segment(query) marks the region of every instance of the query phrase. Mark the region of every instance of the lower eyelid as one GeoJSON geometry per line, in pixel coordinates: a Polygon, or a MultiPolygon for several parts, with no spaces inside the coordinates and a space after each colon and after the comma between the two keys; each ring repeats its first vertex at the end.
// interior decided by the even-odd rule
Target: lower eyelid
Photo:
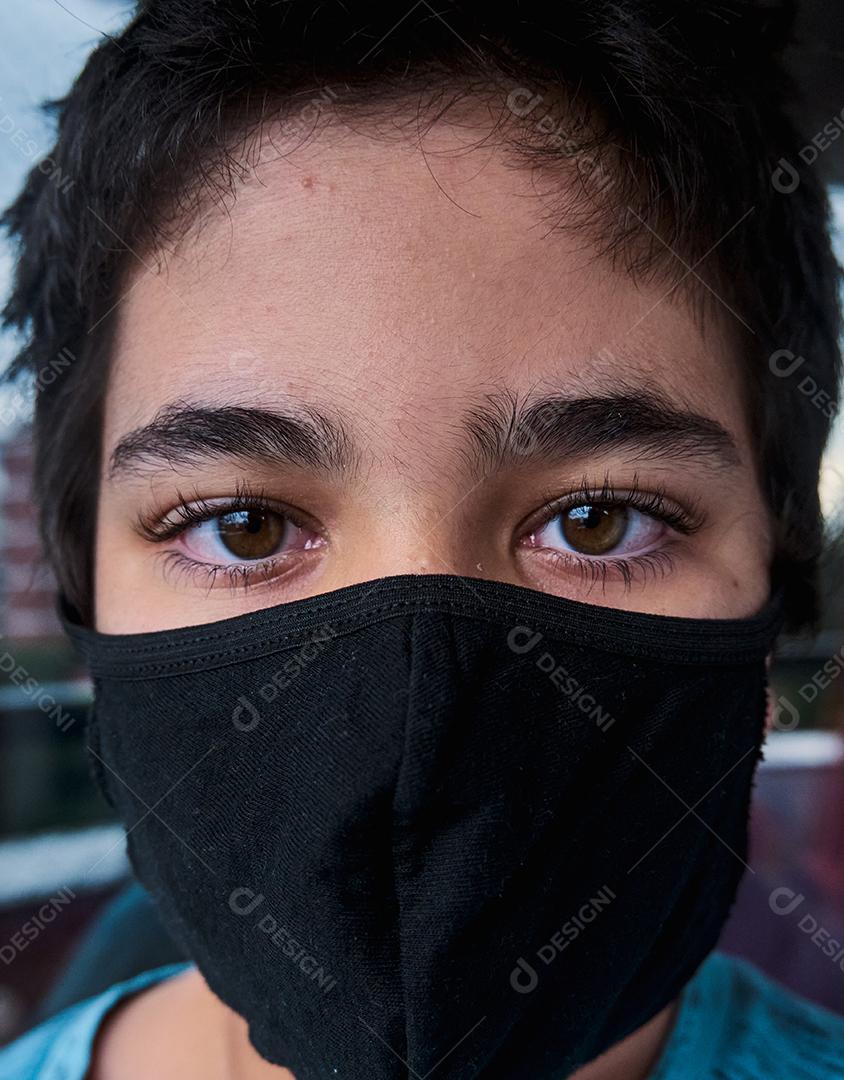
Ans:
{"type": "Polygon", "coordinates": [[[674,570],[676,563],[676,552],[669,546],[640,555],[613,558],[580,556],[575,553],[550,549],[536,549],[538,555],[556,564],[565,563],[570,572],[579,574],[582,579],[590,579],[590,587],[599,582],[605,586],[611,576],[628,588],[634,583],[663,578],[674,570]]]}
{"type": "Polygon", "coordinates": [[[295,573],[296,567],[292,565],[287,568],[280,566],[288,559],[283,555],[248,563],[218,564],[198,561],[178,550],[168,550],[158,553],[157,557],[161,560],[163,577],[168,581],[174,578],[190,577],[194,584],[204,584],[211,588],[216,587],[218,580],[234,589],[245,588],[274,580],[281,580],[295,573]]]}

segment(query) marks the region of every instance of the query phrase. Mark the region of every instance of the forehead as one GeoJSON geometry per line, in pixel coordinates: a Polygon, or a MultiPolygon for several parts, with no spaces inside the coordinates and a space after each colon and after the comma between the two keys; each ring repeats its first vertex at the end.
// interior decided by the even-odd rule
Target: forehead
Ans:
{"type": "Polygon", "coordinates": [[[333,407],[361,423],[403,429],[447,426],[482,396],[506,388],[521,396],[546,391],[589,393],[594,386],[656,384],[678,403],[716,415],[742,442],[743,426],[738,358],[731,342],[730,314],[698,321],[670,283],[639,281],[598,253],[584,233],[566,226],[576,179],[551,178],[508,160],[483,126],[435,124],[418,140],[331,127],[292,147],[265,131],[258,164],[236,188],[232,201],[205,211],[173,250],[135,255],[120,308],[106,419],[106,441],[151,418],[161,406],[175,400],[258,401],[268,405],[287,396],[333,407]]]}

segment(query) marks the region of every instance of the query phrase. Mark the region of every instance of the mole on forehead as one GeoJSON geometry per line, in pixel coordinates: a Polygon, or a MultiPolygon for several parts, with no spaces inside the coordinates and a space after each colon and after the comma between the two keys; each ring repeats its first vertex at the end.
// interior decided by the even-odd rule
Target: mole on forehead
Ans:
{"type": "MultiPolygon", "coordinates": [[[[149,392],[144,350],[157,335],[161,360],[153,365],[159,402],[191,391],[200,366],[207,384],[216,383],[224,394],[244,389],[244,374],[231,364],[232,351],[218,348],[223,328],[235,342],[233,352],[253,357],[249,378],[264,391],[267,379],[306,378],[316,356],[323,360],[323,377],[314,384],[314,402],[330,402],[350,383],[372,374],[381,382],[357,411],[366,413],[375,401],[397,399],[402,380],[390,383],[401,343],[390,349],[384,329],[384,294],[367,301],[370,247],[345,244],[359,272],[354,283],[324,253],[337,251],[345,259],[342,230],[356,228],[370,236],[379,213],[402,223],[402,229],[384,231],[373,276],[388,280],[391,318],[402,315],[409,287],[421,284],[411,273],[404,281],[397,271],[410,258],[402,246],[414,213],[390,211],[365,157],[379,154],[391,170],[409,159],[386,144],[363,139],[365,150],[347,160],[347,176],[327,167],[330,158],[339,161],[340,147],[325,149],[303,169],[278,161],[271,166],[285,175],[285,212],[277,214],[269,203],[281,197],[271,184],[255,185],[247,200],[240,196],[229,213],[207,221],[191,248],[183,244],[193,268],[178,260],[164,281],[139,282],[120,310],[133,327],[123,343],[131,373],[127,384],[149,392]],[[315,211],[314,191],[327,191],[334,177],[343,199],[354,196],[373,208],[350,224],[349,214],[315,211]],[[380,316],[380,338],[366,354],[365,368],[340,362],[344,340],[352,351],[373,333],[380,316]],[[215,244],[229,254],[224,261],[203,258],[215,244]],[[360,299],[341,321],[343,306],[360,299]]],[[[461,261],[467,250],[466,238],[475,232],[476,252],[487,253],[476,283],[461,280],[446,288],[440,278],[429,286],[450,300],[467,297],[477,311],[480,327],[461,320],[466,350],[483,358],[474,366],[455,353],[452,364],[438,364],[444,340],[407,351],[416,358],[417,376],[406,389],[408,398],[420,403],[423,375],[465,397],[483,389],[486,382],[534,383],[552,392],[603,379],[651,379],[683,399],[712,397],[717,405],[735,376],[734,355],[716,318],[698,327],[674,294],[658,288],[640,290],[623,271],[593,266],[588,274],[566,270],[574,286],[551,305],[560,280],[547,258],[533,259],[529,287],[510,285],[497,299],[494,284],[502,254],[494,232],[476,239],[489,223],[466,214],[443,196],[417,151],[413,156],[426,199],[433,200],[424,215],[435,233],[430,259],[461,261]],[[511,342],[504,354],[489,330],[496,319],[511,342]],[[549,334],[536,316],[562,324],[549,334]],[[529,347],[530,363],[522,363],[529,347]]],[[[558,251],[563,268],[568,257],[565,238],[555,237],[540,245],[545,252],[558,251]]],[[[497,191],[498,205],[522,211],[526,202],[497,191]]],[[[409,309],[407,337],[427,341],[429,335],[413,333],[418,312],[409,309]]],[[[517,226],[518,243],[534,244],[539,234],[517,226]]],[[[581,240],[574,241],[579,253],[576,269],[590,258],[581,240]]],[[[506,167],[496,161],[485,173],[506,167]]]]}
{"type": "Polygon", "coordinates": [[[259,215],[268,204],[284,201],[291,211],[313,212],[313,208],[367,208],[377,217],[428,199],[449,217],[483,215],[502,194],[512,196],[506,217],[492,215],[497,228],[538,225],[540,233],[548,230],[544,217],[549,207],[530,164],[520,161],[506,147],[498,116],[492,121],[484,104],[469,107],[464,118],[444,118],[427,128],[409,111],[401,129],[392,121],[378,126],[367,119],[326,117],[306,133],[285,130],[283,123],[268,122],[247,144],[233,148],[232,193],[220,196],[228,187],[226,175],[221,183],[197,187],[200,208],[184,237],[221,229],[227,217],[245,219],[252,210],[259,215]]]}

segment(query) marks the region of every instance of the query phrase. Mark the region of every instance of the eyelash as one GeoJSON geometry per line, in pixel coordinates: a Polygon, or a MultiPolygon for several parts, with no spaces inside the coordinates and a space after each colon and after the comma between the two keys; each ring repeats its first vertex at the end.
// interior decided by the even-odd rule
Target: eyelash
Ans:
{"type": "MultiPolygon", "coordinates": [[[[237,482],[234,496],[222,502],[209,501],[196,494],[191,501],[179,491],[175,492],[180,503],[168,513],[178,520],[140,517],[137,522],[137,531],[147,540],[153,543],[162,543],[174,539],[189,529],[227,513],[244,510],[279,513],[297,527],[311,527],[312,523],[300,512],[291,506],[269,498],[262,489],[253,489],[247,482],[237,482]]],[[[163,552],[165,577],[188,575],[193,579],[204,579],[210,591],[221,574],[227,579],[227,585],[232,591],[247,590],[256,584],[273,578],[275,569],[286,561],[284,556],[276,556],[252,563],[217,564],[200,562],[178,551],[163,552]]]]}
{"type": "Polygon", "coordinates": [[[202,578],[211,590],[220,574],[227,578],[227,587],[234,592],[241,590],[245,591],[262,581],[270,580],[274,577],[273,570],[285,560],[278,558],[270,558],[254,564],[211,564],[198,562],[180,552],[172,551],[164,553],[165,578],[169,579],[174,575],[188,575],[193,579],[202,578]]]}
{"type": "Polygon", "coordinates": [[[673,569],[675,562],[674,555],[668,547],[661,550],[636,556],[601,559],[580,557],[569,552],[549,551],[545,552],[545,557],[553,563],[579,572],[582,583],[586,584],[589,591],[598,583],[603,590],[613,575],[618,575],[626,592],[637,582],[646,582],[649,578],[656,580],[665,577],[673,569]]]}
{"type": "Polygon", "coordinates": [[[275,500],[270,500],[262,489],[253,489],[246,482],[238,482],[234,496],[221,502],[208,501],[197,494],[190,500],[178,490],[176,496],[179,502],[163,519],[152,516],[138,518],[137,529],[143,537],[152,542],[166,541],[174,538],[192,526],[200,524],[223,514],[240,510],[271,511],[283,514],[296,524],[302,524],[303,515],[296,517],[297,511],[275,500]],[[177,521],[167,521],[169,515],[177,515],[177,521]]]}
{"type": "MultiPolygon", "coordinates": [[[[523,535],[535,532],[561,514],[577,506],[589,503],[628,507],[659,520],[683,536],[693,535],[704,525],[704,519],[696,503],[686,509],[668,500],[663,488],[646,491],[640,490],[638,475],[634,475],[631,485],[622,490],[615,489],[607,474],[600,488],[590,485],[585,478],[577,490],[549,499],[531,519],[531,524],[523,535]]],[[[590,589],[599,583],[604,589],[611,574],[620,578],[626,591],[636,582],[665,577],[673,568],[675,560],[670,544],[660,550],[626,557],[588,557],[569,552],[543,549],[543,557],[555,565],[579,572],[582,580],[590,589]]]]}
{"type": "MultiPolygon", "coordinates": [[[[686,509],[668,500],[664,489],[641,491],[637,475],[624,490],[617,490],[606,475],[600,488],[583,480],[578,488],[562,496],[550,497],[531,518],[527,529],[522,528],[522,537],[536,531],[569,509],[587,503],[629,507],[659,520],[683,536],[690,536],[703,526],[703,518],[696,505],[686,509]]],[[[178,505],[168,513],[177,520],[140,517],[137,523],[137,531],[151,543],[161,543],[174,539],[190,528],[230,512],[246,510],[280,513],[297,527],[312,527],[313,523],[294,508],[268,498],[262,489],[255,490],[242,481],[236,488],[235,495],[224,502],[212,502],[196,495],[191,501],[177,491],[178,505]]],[[[582,582],[588,582],[590,589],[598,583],[605,588],[610,574],[620,578],[626,591],[637,580],[645,581],[666,576],[674,566],[674,555],[669,545],[657,551],[626,557],[587,557],[568,552],[543,549],[543,557],[555,565],[580,572],[582,582]]],[[[247,590],[261,580],[270,580],[278,566],[286,561],[284,556],[271,557],[256,563],[224,564],[202,563],[176,551],[163,552],[166,573],[188,574],[195,579],[201,575],[212,589],[219,576],[224,576],[231,590],[247,590]]]]}

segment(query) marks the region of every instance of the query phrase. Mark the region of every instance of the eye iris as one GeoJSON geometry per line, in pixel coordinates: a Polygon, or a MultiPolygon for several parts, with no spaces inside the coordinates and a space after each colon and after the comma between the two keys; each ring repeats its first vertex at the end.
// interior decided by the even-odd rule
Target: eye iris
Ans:
{"type": "Polygon", "coordinates": [[[595,504],[587,504],[571,508],[564,513],[562,519],[562,530],[566,540],[574,549],[582,553],[592,555],[601,555],[613,550],[624,536],[628,525],[628,511],[626,507],[595,504]]]}
{"type": "Polygon", "coordinates": [[[220,540],[228,551],[239,558],[250,560],[262,559],[272,555],[278,550],[284,535],[286,523],[280,515],[264,511],[245,509],[222,514],[217,520],[217,530],[220,540]]]}

